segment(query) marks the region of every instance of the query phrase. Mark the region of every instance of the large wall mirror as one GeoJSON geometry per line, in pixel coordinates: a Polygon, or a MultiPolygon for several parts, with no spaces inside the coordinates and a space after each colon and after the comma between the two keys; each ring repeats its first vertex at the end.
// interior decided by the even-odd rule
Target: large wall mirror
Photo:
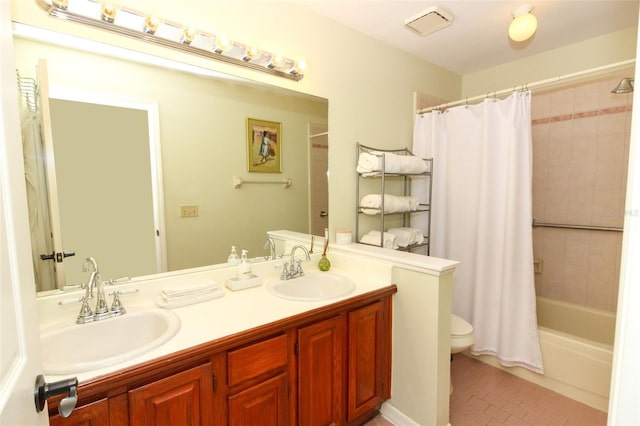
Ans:
{"type": "MultiPolygon", "coordinates": [[[[48,84],[52,94],[51,110],[54,151],[60,149],[60,170],[55,171],[61,186],[66,178],[80,185],[72,191],[60,186],[60,195],[67,191],[75,204],[71,209],[77,218],[67,220],[68,236],[62,235],[65,250],[75,251],[75,256],[64,259],[67,285],[79,284],[86,278],[81,265],[87,256],[96,257],[104,279],[153,274],[164,268],[170,271],[224,263],[232,245],[249,251],[250,258],[265,256],[264,244],[267,230],[280,229],[317,233],[326,226],[327,203],[318,202],[318,186],[309,183],[327,179],[328,100],[234,78],[205,75],[118,58],[98,52],[92,53],[19,35],[14,38],[16,65],[21,75],[34,75],[39,58],[46,60],[48,84]],[[147,208],[133,205],[132,195],[119,199],[133,183],[134,175],[150,167],[149,163],[137,166],[130,163],[136,149],[141,157],[150,158],[148,140],[128,153],[124,137],[139,132],[144,136],[149,111],[127,111],[126,106],[105,106],[90,100],[70,100],[54,94],[69,92],[89,94],[101,94],[111,98],[157,106],[157,121],[160,158],[158,165],[162,191],[160,195],[163,230],[150,218],[152,225],[134,225],[137,229],[148,227],[144,232],[164,234],[166,267],[152,261],[157,254],[137,250],[126,254],[127,262],[110,258],[110,253],[124,252],[129,243],[125,237],[107,244],[105,235],[127,228],[129,220],[142,221],[141,211],[147,208]],[[247,165],[247,118],[281,123],[282,173],[249,173],[247,165]],[[233,176],[259,181],[289,178],[293,184],[288,188],[277,184],[243,184],[239,189],[233,186],[233,176]],[[77,180],[82,175],[98,175],[107,194],[101,197],[92,192],[93,186],[77,180]],[[73,247],[72,233],[93,241],[95,248],[73,247]],[[184,217],[183,206],[197,206],[197,216],[184,217]],[[119,154],[103,150],[105,144],[125,146],[119,154]],[[93,219],[91,211],[105,211],[107,218],[93,219]],[[96,115],[90,119],[82,115],[95,110],[96,115]],[[139,122],[126,124],[129,115],[139,122]],[[69,173],[76,165],[81,165],[80,171],[69,173]],[[63,114],[65,123],[56,119],[63,114]],[[72,140],[82,145],[73,147],[72,140]]],[[[144,172],[145,186],[153,180],[144,172]]],[[[54,288],[65,284],[57,281],[54,288]]],[[[60,216],[66,209],[60,206],[60,216]]]]}

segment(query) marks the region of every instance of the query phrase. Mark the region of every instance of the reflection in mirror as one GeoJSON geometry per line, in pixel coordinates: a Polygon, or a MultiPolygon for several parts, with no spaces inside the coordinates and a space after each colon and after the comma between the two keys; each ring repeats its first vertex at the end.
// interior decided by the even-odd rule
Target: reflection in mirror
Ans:
{"type": "MultiPolygon", "coordinates": [[[[225,262],[231,245],[248,250],[250,257],[263,257],[266,253],[263,247],[267,230],[283,229],[310,233],[310,217],[320,212],[310,212],[310,129],[327,125],[328,100],[241,80],[214,78],[90,53],[21,37],[14,37],[17,67],[22,75],[31,75],[39,58],[46,58],[51,91],[69,89],[158,104],[160,142],[162,155],[163,209],[165,224],[167,270],[171,271],[225,262]],[[282,123],[282,174],[248,173],[246,124],[248,117],[282,123]],[[253,180],[291,179],[292,185],[286,190],[280,185],[246,185],[234,190],[232,176],[249,177],[253,180]],[[184,217],[183,206],[197,206],[197,217],[184,217]]],[[[63,250],[73,250],[77,253],[73,259],[79,266],[87,256],[93,256],[100,264],[105,279],[141,273],[107,268],[110,249],[102,257],[81,247],[67,247],[67,238],[62,234],[63,250]]],[[[116,177],[124,172],[119,167],[95,166],[90,173],[116,177]]],[[[103,120],[92,127],[94,136],[103,133],[106,126],[129,127],[103,120]]],[[[103,207],[100,200],[87,200],[82,206],[86,212],[103,207]]],[[[71,161],[89,164],[96,159],[86,154],[71,161]]],[[[92,229],[110,232],[109,224],[91,223],[92,229]]],[[[119,205],[124,214],[120,220],[127,220],[127,201],[119,201],[119,205]]],[[[115,195],[121,192],[123,184],[114,184],[111,189],[115,195]]],[[[77,285],[84,277],[80,270],[80,276],[66,282],[77,285]]],[[[121,248],[129,244],[128,237],[120,241],[121,248]]],[[[80,232],[91,233],[86,224],[80,232]]],[[[141,255],[129,260],[135,263],[141,255]]]]}

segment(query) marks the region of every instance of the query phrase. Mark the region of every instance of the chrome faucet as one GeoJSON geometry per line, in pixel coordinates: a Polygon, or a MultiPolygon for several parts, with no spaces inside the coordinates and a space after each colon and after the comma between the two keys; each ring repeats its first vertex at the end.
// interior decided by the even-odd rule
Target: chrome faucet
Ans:
{"type": "MultiPolygon", "coordinates": [[[[92,269],[90,276],[86,286],[86,295],[81,299],[82,305],[77,318],[76,323],[81,324],[100,320],[119,315],[124,314],[125,310],[120,306],[116,309],[109,309],[106,300],[104,290],[104,282],[101,277],[97,263],[92,257],[87,257],[83,266],[83,271],[87,272],[92,269]],[[88,301],[94,297],[93,292],[95,287],[97,293],[96,300],[95,311],[91,310],[88,301]]],[[[117,304],[121,305],[118,299],[117,304]]]]}
{"type": "Polygon", "coordinates": [[[310,262],[310,255],[307,249],[303,245],[299,244],[292,247],[291,253],[290,266],[285,261],[284,265],[283,270],[280,276],[281,280],[286,280],[297,277],[304,276],[304,272],[301,265],[301,260],[295,261],[295,253],[297,249],[302,249],[305,255],[305,260],[310,262]]]}
{"type": "Polygon", "coordinates": [[[269,249],[269,255],[265,256],[265,260],[275,260],[276,258],[276,254],[275,243],[273,239],[269,236],[268,236],[265,241],[263,249],[269,249]]]}

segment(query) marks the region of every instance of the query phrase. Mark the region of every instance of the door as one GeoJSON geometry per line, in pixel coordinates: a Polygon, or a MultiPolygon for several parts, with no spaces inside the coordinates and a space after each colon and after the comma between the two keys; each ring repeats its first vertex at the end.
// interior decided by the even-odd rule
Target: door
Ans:
{"type": "Polygon", "coordinates": [[[0,49],[3,53],[3,59],[0,63],[0,82],[2,94],[0,103],[0,331],[2,338],[0,349],[0,424],[9,426],[16,425],[48,425],[47,410],[36,413],[34,399],[34,385],[38,374],[42,372],[38,324],[35,297],[35,285],[31,257],[26,194],[18,112],[17,107],[18,103],[11,29],[11,18],[9,2],[1,1],[0,6],[0,49]]]}
{"type": "Polygon", "coordinates": [[[310,186],[309,191],[310,233],[313,235],[324,236],[324,231],[328,226],[328,216],[329,212],[328,199],[328,129],[326,124],[309,124],[309,150],[310,154],[309,183],[310,186]]]}

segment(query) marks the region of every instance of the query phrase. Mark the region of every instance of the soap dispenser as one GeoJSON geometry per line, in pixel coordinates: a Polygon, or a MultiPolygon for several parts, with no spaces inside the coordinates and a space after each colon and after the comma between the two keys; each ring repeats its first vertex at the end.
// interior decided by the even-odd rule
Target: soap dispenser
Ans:
{"type": "Polygon", "coordinates": [[[240,262],[238,268],[238,278],[241,279],[245,279],[250,278],[251,274],[251,268],[247,255],[247,250],[242,250],[242,253],[240,258],[240,262]]]}
{"type": "Polygon", "coordinates": [[[230,265],[234,266],[239,264],[240,263],[240,259],[237,253],[236,248],[235,246],[232,246],[230,254],[227,261],[229,265],[230,265]]]}

